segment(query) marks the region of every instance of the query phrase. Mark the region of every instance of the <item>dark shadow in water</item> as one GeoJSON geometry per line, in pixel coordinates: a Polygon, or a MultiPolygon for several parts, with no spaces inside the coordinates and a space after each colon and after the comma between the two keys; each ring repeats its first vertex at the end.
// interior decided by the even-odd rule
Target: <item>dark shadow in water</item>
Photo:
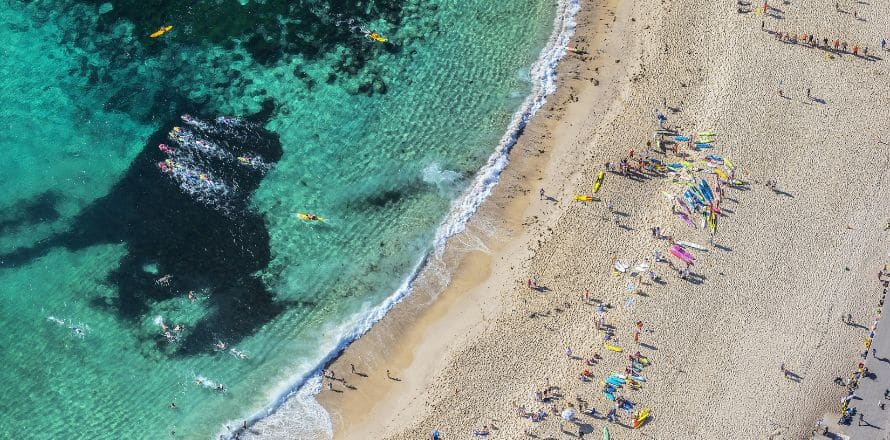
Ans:
{"type": "Polygon", "coordinates": [[[59,204],[61,197],[57,192],[48,191],[39,194],[31,199],[19,201],[12,206],[0,213],[0,235],[25,226],[29,226],[41,223],[52,223],[61,216],[56,206],[59,204]]]}
{"type": "MultiPolygon", "coordinates": [[[[182,190],[170,175],[160,171],[157,163],[168,157],[157,146],[161,143],[171,144],[166,136],[172,125],[187,127],[203,138],[217,143],[236,155],[249,154],[262,156],[268,163],[277,163],[283,152],[277,135],[262,128],[261,124],[273,111],[274,103],[264,102],[263,111],[247,119],[253,123],[232,127],[210,122],[206,131],[194,129],[177,120],[165,125],[151,136],[142,152],[135,158],[121,180],[112,187],[108,194],[89,205],[72,221],[70,229],[27,248],[21,248],[0,257],[0,268],[12,268],[27,264],[57,247],[75,251],[102,244],[124,244],[128,252],[115,268],[110,268],[106,281],[117,289],[115,298],[94,298],[91,304],[115,313],[123,321],[136,321],[144,316],[153,302],[184,294],[193,289],[208,288],[210,293],[206,303],[209,315],[184,334],[175,351],[176,355],[190,355],[210,351],[217,338],[232,344],[251,334],[281,313],[288,304],[278,301],[253,274],[265,268],[270,260],[269,235],[262,216],[248,208],[249,195],[257,188],[264,174],[255,169],[209,156],[201,158],[204,169],[239,189],[227,198],[228,210],[202,203],[182,190]],[[165,274],[172,274],[172,282],[166,286],[156,285],[156,279],[165,274]],[[147,273],[143,267],[154,262],[160,270],[158,274],[147,273]]],[[[34,208],[32,213],[42,213],[45,208],[34,208]]],[[[53,199],[44,197],[44,204],[53,199]]],[[[36,207],[42,204],[25,202],[36,207]]]]}

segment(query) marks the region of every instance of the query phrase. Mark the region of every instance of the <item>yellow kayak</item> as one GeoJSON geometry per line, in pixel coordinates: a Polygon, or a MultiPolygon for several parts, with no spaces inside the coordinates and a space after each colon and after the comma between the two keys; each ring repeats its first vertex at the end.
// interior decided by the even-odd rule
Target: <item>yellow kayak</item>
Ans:
{"type": "Polygon", "coordinates": [[[324,222],[325,220],[324,218],[311,214],[297,213],[297,217],[305,221],[313,221],[324,222]]]}
{"type": "Polygon", "coordinates": [[[383,36],[375,32],[371,32],[368,36],[374,41],[382,43],[387,42],[387,39],[383,36]]]}
{"type": "Polygon", "coordinates": [[[163,26],[153,33],[148,36],[151,38],[156,38],[161,36],[172,29],[173,27],[174,26],[166,25],[168,26],[163,26]]]}

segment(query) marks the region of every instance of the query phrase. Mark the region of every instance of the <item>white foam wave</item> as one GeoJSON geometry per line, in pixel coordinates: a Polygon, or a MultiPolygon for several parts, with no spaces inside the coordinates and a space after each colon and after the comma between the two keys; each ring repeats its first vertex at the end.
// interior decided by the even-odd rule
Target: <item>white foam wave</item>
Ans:
{"type": "Polygon", "coordinates": [[[434,162],[424,168],[422,172],[422,178],[424,182],[436,186],[442,195],[455,195],[458,188],[458,183],[460,179],[460,173],[450,170],[443,169],[439,162],[434,162]]]}
{"type": "Polygon", "coordinates": [[[441,252],[447,239],[464,230],[469,219],[478,209],[481,204],[490,194],[494,186],[498,183],[501,174],[509,161],[508,156],[522,131],[530,120],[546,102],[546,98],[556,90],[556,68],[558,63],[566,53],[566,48],[575,30],[575,17],[580,9],[580,0],[570,0],[566,3],[561,2],[554,24],[554,31],[549,42],[530,71],[530,77],[533,84],[533,90],[513,117],[497,148],[480,171],[464,194],[454,202],[448,215],[436,232],[435,243],[437,252],[441,252]]]}
{"type": "MultiPolygon", "coordinates": [[[[489,195],[507,164],[509,153],[528,122],[544,105],[547,97],[556,90],[556,69],[575,30],[575,18],[580,8],[580,0],[560,0],[554,23],[553,33],[529,73],[534,88],[513,117],[496,149],[463,194],[453,202],[449,212],[436,231],[433,248],[436,256],[440,256],[447,239],[464,230],[470,218],[489,195]]],[[[247,419],[247,425],[252,426],[263,419],[269,435],[283,426],[286,430],[280,433],[287,438],[300,438],[321,433],[330,438],[332,434],[332,423],[323,408],[312,397],[321,390],[320,374],[322,367],[330,363],[352,342],[366,332],[394,306],[410,294],[413,282],[431,255],[426,255],[420,259],[409,276],[395,292],[378,305],[359,312],[336,332],[340,336],[336,343],[311,370],[296,378],[275,396],[271,404],[247,419]],[[295,423],[294,417],[282,417],[276,421],[264,420],[286,406],[288,410],[281,413],[299,414],[299,418],[310,416],[317,424],[308,424],[305,420],[295,423]]],[[[243,438],[251,438],[247,433],[241,432],[243,438]]],[[[424,169],[424,181],[427,173],[424,169]]]]}

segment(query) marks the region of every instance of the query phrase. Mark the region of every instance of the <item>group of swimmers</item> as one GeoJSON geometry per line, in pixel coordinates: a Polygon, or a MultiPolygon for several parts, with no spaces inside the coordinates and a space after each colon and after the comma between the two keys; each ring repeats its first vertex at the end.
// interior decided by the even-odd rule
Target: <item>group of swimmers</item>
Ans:
{"type": "Polygon", "coordinates": [[[226,129],[221,127],[240,127],[245,123],[237,118],[222,116],[217,119],[215,124],[202,121],[187,114],[180,116],[184,122],[197,129],[197,131],[175,126],[168,133],[169,144],[159,144],[158,148],[169,157],[156,163],[161,171],[174,177],[183,191],[194,196],[200,201],[216,206],[225,206],[225,197],[233,191],[225,182],[214,176],[205,169],[208,158],[246,167],[264,173],[271,167],[261,156],[246,153],[234,154],[227,149],[208,139],[202,133],[218,133],[226,129]]]}
{"type": "Polygon", "coordinates": [[[154,321],[161,329],[162,334],[167,341],[167,342],[172,343],[176,342],[181,334],[185,330],[185,326],[181,323],[175,324],[172,328],[166,324],[161,316],[156,316],[154,321]]]}
{"type": "MultiPolygon", "coordinates": [[[[230,348],[229,351],[232,355],[242,360],[248,359],[246,353],[235,348],[230,348]]],[[[218,341],[214,344],[214,348],[218,351],[224,351],[229,348],[227,344],[220,340],[216,340],[218,341]]]]}
{"type": "Polygon", "coordinates": [[[197,385],[203,386],[203,387],[212,389],[216,391],[221,393],[226,391],[224,385],[216,383],[213,381],[203,376],[198,375],[193,382],[197,385]]]}

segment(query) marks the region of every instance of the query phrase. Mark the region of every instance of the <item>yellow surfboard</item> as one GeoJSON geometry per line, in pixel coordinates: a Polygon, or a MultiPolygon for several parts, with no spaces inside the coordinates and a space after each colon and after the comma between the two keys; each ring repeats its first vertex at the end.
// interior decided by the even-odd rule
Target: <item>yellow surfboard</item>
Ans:
{"type": "Polygon", "coordinates": [[[588,202],[593,201],[593,197],[592,196],[582,195],[573,195],[573,200],[577,201],[581,201],[588,202]]]}
{"type": "Polygon", "coordinates": [[[717,176],[722,180],[728,180],[728,177],[722,170],[718,169],[715,168],[714,171],[717,176]]]}
{"type": "Polygon", "coordinates": [[[651,411],[651,410],[647,408],[643,410],[642,410],[636,418],[633,423],[633,428],[636,429],[640,427],[650,415],[651,411]]]}
{"type": "Polygon", "coordinates": [[[604,348],[605,348],[611,351],[618,352],[618,353],[623,352],[623,349],[621,347],[609,344],[610,343],[605,343],[603,344],[604,348]]]}
{"type": "Polygon", "coordinates": [[[382,43],[387,42],[387,39],[383,36],[375,32],[371,32],[368,36],[374,41],[382,43]]]}
{"type": "Polygon", "coordinates": [[[602,172],[599,172],[595,181],[593,185],[593,191],[596,195],[600,189],[604,180],[604,172],[600,171],[602,172]]]}

